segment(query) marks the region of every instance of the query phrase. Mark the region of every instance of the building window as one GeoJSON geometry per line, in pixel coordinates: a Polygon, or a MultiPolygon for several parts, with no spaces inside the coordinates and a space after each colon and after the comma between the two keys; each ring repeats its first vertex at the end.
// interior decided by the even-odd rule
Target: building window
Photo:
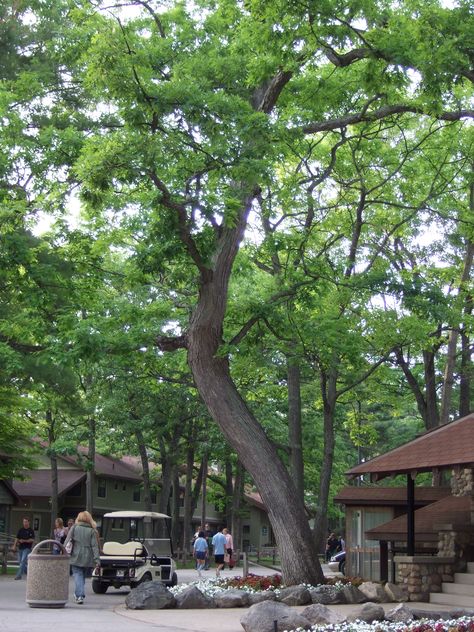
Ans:
{"type": "Polygon", "coordinates": [[[249,534],[250,532],[250,525],[243,525],[242,532],[244,534],[249,534]]]}
{"type": "Polygon", "coordinates": [[[122,491],[126,491],[126,483],[123,483],[122,487],[122,491]]]}
{"type": "Polygon", "coordinates": [[[114,490],[118,490],[119,488],[119,483],[116,481],[114,484],[114,490]]]}
{"type": "Polygon", "coordinates": [[[140,502],[141,500],[141,491],[140,487],[136,487],[133,491],[133,502],[140,502]]]}
{"type": "Polygon", "coordinates": [[[157,493],[156,489],[152,489],[150,493],[150,497],[152,505],[157,503],[157,493]]]}
{"type": "Polygon", "coordinates": [[[98,498],[106,498],[106,480],[101,478],[97,480],[97,494],[98,498]]]}

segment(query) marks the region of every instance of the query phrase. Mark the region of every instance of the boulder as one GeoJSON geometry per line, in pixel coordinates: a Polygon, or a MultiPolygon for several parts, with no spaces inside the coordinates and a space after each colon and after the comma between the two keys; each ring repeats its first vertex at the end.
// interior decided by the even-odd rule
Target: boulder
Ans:
{"type": "Polygon", "coordinates": [[[265,601],[251,606],[240,619],[240,623],[246,632],[282,632],[299,628],[310,628],[310,622],[293,608],[290,607],[283,603],[275,601],[265,601]]]}
{"type": "Polygon", "coordinates": [[[279,601],[289,606],[299,606],[308,604],[312,602],[311,594],[306,586],[302,585],[295,585],[280,590],[279,601]]]}
{"type": "Polygon", "coordinates": [[[174,608],[176,604],[175,596],[160,582],[151,581],[141,584],[130,592],[126,597],[125,604],[128,609],[136,609],[138,610],[174,608]]]}
{"type": "Polygon", "coordinates": [[[275,601],[277,598],[275,592],[272,590],[268,590],[266,591],[260,591],[253,593],[249,593],[249,605],[253,605],[265,601],[270,601],[268,600],[275,601]]]}
{"type": "Polygon", "coordinates": [[[249,604],[249,595],[246,591],[235,589],[231,589],[218,593],[214,594],[214,602],[218,608],[230,608],[247,607],[249,604]]]}
{"type": "Polygon", "coordinates": [[[369,582],[364,582],[359,586],[359,590],[365,595],[370,602],[381,603],[388,601],[388,594],[380,583],[378,583],[367,581],[369,582]]]}
{"type": "Polygon", "coordinates": [[[360,604],[368,601],[367,597],[355,586],[351,584],[346,584],[342,590],[346,603],[351,604],[360,604]]]}
{"type": "Polygon", "coordinates": [[[380,621],[384,620],[385,616],[384,608],[379,604],[371,602],[367,602],[356,611],[350,614],[347,618],[348,621],[354,621],[358,620],[363,621],[367,623],[372,623],[375,621],[380,621]]]}
{"type": "Polygon", "coordinates": [[[312,625],[327,625],[332,624],[336,625],[343,622],[345,618],[333,610],[322,604],[317,603],[311,605],[304,609],[301,613],[312,625]]]}
{"type": "Polygon", "coordinates": [[[214,608],[216,607],[214,601],[195,586],[190,586],[175,596],[177,607],[183,609],[203,609],[214,608]]]}
{"type": "Polygon", "coordinates": [[[312,603],[318,603],[328,605],[345,604],[347,601],[343,592],[341,589],[331,585],[322,585],[308,589],[311,596],[312,603]]]}
{"type": "Polygon", "coordinates": [[[390,601],[399,602],[404,602],[408,601],[408,596],[406,588],[394,583],[388,582],[384,585],[384,589],[390,601]]]}
{"type": "Polygon", "coordinates": [[[405,623],[414,619],[414,614],[406,604],[400,602],[397,606],[386,612],[385,617],[388,621],[393,622],[398,622],[405,623]]]}

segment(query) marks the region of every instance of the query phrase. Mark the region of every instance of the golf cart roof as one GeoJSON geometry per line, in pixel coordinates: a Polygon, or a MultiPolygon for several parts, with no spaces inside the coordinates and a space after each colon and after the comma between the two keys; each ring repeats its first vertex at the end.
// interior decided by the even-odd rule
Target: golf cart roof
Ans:
{"type": "Polygon", "coordinates": [[[111,512],[104,514],[103,518],[143,518],[147,517],[157,519],[171,519],[168,515],[156,512],[152,512],[132,510],[125,510],[123,511],[119,511],[111,512]]]}

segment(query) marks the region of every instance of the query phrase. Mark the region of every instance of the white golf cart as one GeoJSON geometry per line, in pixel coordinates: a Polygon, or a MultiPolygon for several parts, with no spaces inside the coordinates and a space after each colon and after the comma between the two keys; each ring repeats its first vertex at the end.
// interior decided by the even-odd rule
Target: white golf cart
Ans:
{"type": "Polygon", "coordinates": [[[117,588],[128,586],[133,588],[146,581],[159,581],[171,587],[177,584],[176,564],[172,556],[172,546],[169,531],[170,517],[162,513],[135,511],[117,511],[108,513],[103,516],[101,531],[103,539],[103,546],[100,558],[101,563],[100,568],[94,569],[92,577],[92,588],[95,593],[104,594],[110,586],[117,588]]]}

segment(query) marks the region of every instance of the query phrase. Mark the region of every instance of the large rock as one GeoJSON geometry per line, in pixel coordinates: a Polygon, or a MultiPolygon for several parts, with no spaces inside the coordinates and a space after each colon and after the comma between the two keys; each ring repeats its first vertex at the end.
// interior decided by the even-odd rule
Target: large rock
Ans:
{"type": "Polygon", "coordinates": [[[279,597],[279,601],[289,606],[299,606],[308,604],[312,602],[311,594],[306,586],[302,585],[296,585],[285,588],[280,591],[279,597]]]}
{"type": "Polygon", "coordinates": [[[360,604],[368,601],[367,597],[355,586],[351,584],[346,584],[342,590],[344,596],[347,604],[360,604]]]}
{"type": "Polygon", "coordinates": [[[345,618],[333,610],[322,604],[316,603],[318,604],[313,604],[304,609],[301,613],[312,625],[325,625],[334,624],[336,625],[343,622],[345,618]]]}
{"type": "Polygon", "coordinates": [[[283,603],[274,601],[266,601],[251,606],[241,618],[240,623],[246,632],[282,632],[299,628],[310,628],[310,622],[293,608],[288,606],[283,603]]]}
{"type": "Polygon", "coordinates": [[[400,602],[404,602],[408,601],[408,594],[406,588],[394,583],[388,582],[384,585],[384,589],[387,594],[390,601],[400,602]]]}
{"type": "Polygon", "coordinates": [[[214,602],[218,608],[228,608],[247,607],[249,604],[249,595],[246,591],[235,589],[231,589],[218,593],[214,594],[214,602]]]}
{"type": "Polygon", "coordinates": [[[176,601],[172,593],[160,582],[149,581],[141,584],[130,592],[127,596],[125,602],[127,608],[140,610],[147,609],[162,609],[175,607],[176,601]]]}
{"type": "Polygon", "coordinates": [[[183,609],[203,609],[214,608],[216,607],[214,601],[195,586],[190,586],[175,596],[177,607],[183,609]]]}
{"type": "Polygon", "coordinates": [[[257,603],[260,603],[264,601],[275,601],[277,598],[275,592],[272,590],[267,590],[265,591],[260,591],[253,593],[249,593],[249,605],[253,605],[257,603]]]}
{"type": "Polygon", "coordinates": [[[359,586],[359,590],[365,595],[370,602],[381,603],[388,601],[388,593],[384,589],[382,585],[378,583],[367,581],[369,582],[364,582],[359,586]]]}
{"type": "Polygon", "coordinates": [[[369,602],[360,607],[358,610],[350,614],[347,618],[348,621],[354,621],[359,620],[363,621],[367,623],[372,623],[375,621],[382,621],[385,617],[385,613],[383,608],[380,604],[369,602]]]}
{"type": "Polygon", "coordinates": [[[414,615],[410,608],[404,603],[400,603],[400,604],[390,610],[386,612],[385,617],[388,621],[393,622],[398,622],[405,623],[414,619],[414,615]]]}
{"type": "Polygon", "coordinates": [[[341,589],[331,585],[322,585],[308,589],[311,596],[312,603],[319,604],[330,605],[343,604],[347,603],[346,597],[341,589]]]}

